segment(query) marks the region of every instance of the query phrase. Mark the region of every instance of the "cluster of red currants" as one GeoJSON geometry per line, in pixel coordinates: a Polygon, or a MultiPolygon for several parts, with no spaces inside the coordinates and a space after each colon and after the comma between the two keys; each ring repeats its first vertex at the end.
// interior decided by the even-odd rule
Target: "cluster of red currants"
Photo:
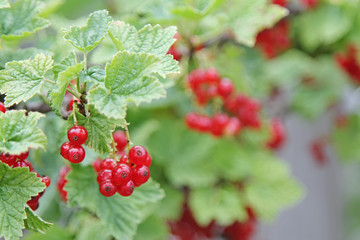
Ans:
{"type": "Polygon", "coordinates": [[[82,126],[78,125],[75,125],[69,129],[67,134],[69,141],[62,144],[61,149],[61,155],[66,159],[73,163],[79,163],[83,161],[85,157],[85,151],[83,147],[81,145],[85,143],[88,137],[88,133],[86,129],[82,126]]]}
{"type": "Polygon", "coordinates": [[[69,166],[63,166],[60,170],[59,178],[57,182],[57,189],[59,193],[62,200],[66,202],[67,200],[67,191],[64,190],[64,188],[67,182],[66,177],[68,173],[71,169],[69,166]]]}
{"type": "MultiPolygon", "coordinates": [[[[32,163],[25,159],[27,159],[29,155],[29,150],[18,155],[12,155],[4,152],[0,154],[0,161],[8,165],[13,168],[21,167],[22,168],[26,167],[28,168],[30,172],[35,172],[37,176],[37,177],[41,178],[43,183],[48,187],[50,186],[51,181],[49,177],[48,176],[44,176],[40,177],[40,175],[34,169],[32,163]]],[[[40,197],[44,194],[45,190],[44,191],[40,193],[36,196],[32,196],[30,200],[27,203],[30,208],[35,211],[39,206],[39,202],[40,197]]]]}
{"type": "Polygon", "coordinates": [[[124,154],[117,163],[113,158],[107,158],[101,161],[100,159],[94,162],[94,170],[98,173],[97,180],[99,186],[99,190],[102,195],[108,197],[113,196],[117,192],[122,196],[130,196],[133,192],[135,187],[138,187],[143,184],[147,182],[150,176],[150,172],[149,168],[151,164],[151,157],[143,146],[133,146],[129,151],[128,155],[124,154]]]}
{"type": "Polygon", "coordinates": [[[256,44],[262,51],[266,58],[271,59],[275,57],[284,51],[291,47],[291,43],[289,27],[289,23],[287,19],[284,19],[278,23],[273,27],[269,29],[265,29],[258,34],[256,38],[256,44]]]}
{"type": "Polygon", "coordinates": [[[342,70],[346,72],[356,84],[360,84],[360,64],[357,54],[358,56],[358,50],[355,45],[348,45],[346,53],[342,54],[339,53],[335,55],[335,59],[340,67],[342,68],[342,70]]]}

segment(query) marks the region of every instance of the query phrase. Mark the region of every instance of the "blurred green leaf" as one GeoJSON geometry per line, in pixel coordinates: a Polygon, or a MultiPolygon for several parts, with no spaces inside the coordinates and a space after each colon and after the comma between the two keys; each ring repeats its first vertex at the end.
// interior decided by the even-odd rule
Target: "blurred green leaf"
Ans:
{"type": "Polygon", "coordinates": [[[24,221],[25,227],[27,230],[31,230],[37,232],[43,233],[45,232],[52,227],[52,224],[47,222],[42,219],[31,210],[30,211],[29,207],[26,207],[25,210],[26,214],[26,218],[24,221]]]}

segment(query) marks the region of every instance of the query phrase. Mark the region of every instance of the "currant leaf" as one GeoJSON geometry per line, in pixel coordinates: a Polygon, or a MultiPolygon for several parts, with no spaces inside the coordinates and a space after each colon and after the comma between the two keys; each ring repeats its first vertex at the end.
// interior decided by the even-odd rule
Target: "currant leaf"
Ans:
{"type": "Polygon", "coordinates": [[[270,28],[278,21],[290,12],[286,9],[274,4],[269,4],[269,1],[265,0],[260,0],[246,1],[242,0],[236,2],[235,6],[231,4],[231,9],[229,9],[229,13],[231,20],[231,24],[230,25],[235,34],[237,40],[242,43],[249,46],[254,46],[257,33],[266,28],[270,28]]]}
{"type": "Polygon", "coordinates": [[[101,195],[99,191],[99,186],[96,180],[96,175],[92,167],[90,166],[83,167],[78,165],[73,165],[73,169],[69,173],[67,178],[68,182],[66,185],[65,189],[68,193],[69,204],[72,206],[79,205],[87,208],[95,212],[111,234],[116,238],[128,240],[132,239],[135,233],[137,226],[141,220],[141,206],[145,205],[158,200],[163,197],[163,192],[155,182],[151,181],[136,189],[134,193],[138,192],[136,195],[128,197],[123,197],[118,194],[108,198],[101,195]],[[145,196],[156,196],[155,200],[153,199],[149,199],[145,196]],[[155,184],[157,186],[151,186],[155,184]]]}
{"type": "Polygon", "coordinates": [[[9,40],[20,38],[28,35],[35,32],[40,29],[47,27],[49,25],[49,21],[43,18],[39,17],[39,2],[36,0],[17,0],[19,1],[12,2],[10,8],[4,8],[0,9],[0,25],[2,26],[0,32],[1,38],[9,40]]]}
{"type": "Polygon", "coordinates": [[[105,70],[99,66],[95,66],[91,67],[86,70],[81,71],[79,75],[79,79],[80,83],[88,82],[93,83],[97,83],[103,85],[105,77],[105,70]]]}
{"type": "Polygon", "coordinates": [[[53,224],[47,222],[42,219],[31,210],[30,211],[29,207],[26,207],[25,210],[26,214],[26,218],[24,221],[25,228],[28,230],[31,230],[37,232],[43,233],[45,232],[52,227],[53,224]]]}
{"type": "Polygon", "coordinates": [[[24,227],[24,221],[26,217],[25,206],[26,202],[30,200],[31,196],[36,196],[37,194],[45,189],[45,185],[38,176],[37,178],[35,173],[31,173],[28,168],[11,168],[7,165],[0,162],[0,176],[2,176],[0,180],[0,203],[2,207],[0,209],[0,216],[2,216],[2,220],[0,223],[0,237],[4,237],[7,240],[19,239],[22,234],[22,230],[24,227]]]}
{"type": "Polygon", "coordinates": [[[18,61],[9,62],[5,65],[5,69],[0,72],[0,92],[6,95],[5,102],[5,106],[10,106],[14,104],[17,104],[22,101],[27,101],[36,94],[39,93],[44,82],[44,78],[47,71],[49,71],[52,67],[53,61],[51,57],[43,54],[37,54],[33,59],[18,61]]]}
{"type": "Polygon", "coordinates": [[[150,75],[157,67],[159,60],[156,56],[144,53],[130,53],[127,51],[121,51],[115,55],[111,63],[106,65],[106,74],[104,83],[104,87],[100,86],[95,86],[89,91],[88,102],[93,105],[101,113],[109,117],[116,119],[123,119],[126,114],[127,103],[130,101],[140,104],[142,102],[150,102],[151,100],[165,96],[165,89],[158,79],[150,75]]]}
{"type": "Polygon", "coordinates": [[[46,144],[46,137],[44,133],[38,128],[36,126],[38,120],[45,115],[37,112],[30,112],[26,114],[26,110],[20,110],[16,111],[12,110],[0,115],[0,150],[7,153],[14,154],[19,154],[26,151],[30,148],[36,149],[37,148],[45,148],[46,144]]]}
{"type": "Polygon", "coordinates": [[[5,49],[1,51],[0,60],[0,69],[4,69],[7,62],[25,60],[30,58],[34,58],[37,54],[43,54],[48,56],[52,56],[53,54],[52,52],[41,49],[33,48],[26,48],[24,49],[15,49],[17,50],[9,49],[5,49]]]}
{"type": "MultiPolygon", "coordinates": [[[[87,117],[83,116],[80,112],[76,112],[76,119],[78,120],[78,124],[83,126],[87,129],[88,133],[88,139],[85,145],[91,148],[100,153],[107,153],[111,151],[110,147],[112,142],[112,134],[114,131],[116,126],[120,126],[124,127],[126,124],[125,119],[117,120],[109,118],[104,115],[99,113],[93,106],[89,106],[89,110],[91,113],[91,115],[87,117]]],[[[73,118],[71,115],[68,119],[70,127],[74,125],[73,118]]]]}
{"type": "Polygon", "coordinates": [[[220,188],[201,188],[195,189],[190,192],[189,199],[189,204],[194,215],[194,216],[199,224],[205,226],[211,223],[215,219],[219,224],[224,226],[229,225],[235,221],[242,221],[246,219],[245,202],[242,197],[240,193],[236,188],[230,187],[222,187],[220,188]],[[214,206],[210,208],[208,206],[214,206]]]}
{"type": "Polygon", "coordinates": [[[70,30],[64,30],[65,35],[64,36],[65,40],[69,41],[72,45],[78,49],[83,52],[88,52],[95,48],[102,40],[108,32],[110,21],[111,23],[111,18],[106,10],[99,10],[101,11],[96,11],[89,15],[88,21],[86,26],[81,27],[75,26],[71,27],[70,30]]]}

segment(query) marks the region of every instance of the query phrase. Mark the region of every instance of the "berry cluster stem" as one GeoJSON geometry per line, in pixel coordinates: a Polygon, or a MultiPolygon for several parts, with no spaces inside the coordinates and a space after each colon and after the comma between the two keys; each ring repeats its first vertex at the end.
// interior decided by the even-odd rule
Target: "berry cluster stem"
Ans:
{"type": "Polygon", "coordinates": [[[130,136],[129,132],[128,127],[126,124],[125,127],[124,127],[127,140],[127,151],[131,150],[130,149],[131,139],[130,141],[130,136]]]}

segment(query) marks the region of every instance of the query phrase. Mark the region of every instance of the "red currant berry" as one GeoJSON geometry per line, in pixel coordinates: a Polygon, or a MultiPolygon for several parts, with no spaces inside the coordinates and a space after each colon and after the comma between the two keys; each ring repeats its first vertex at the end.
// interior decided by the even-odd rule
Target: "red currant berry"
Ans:
{"type": "Polygon", "coordinates": [[[129,155],[126,154],[122,155],[122,157],[120,159],[118,164],[128,164],[128,156],[129,155]]]}
{"type": "Polygon", "coordinates": [[[211,127],[210,130],[214,136],[219,136],[223,135],[225,127],[227,126],[230,120],[229,116],[228,116],[225,114],[216,114],[212,119],[211,127]]]}
{"type": "Polygon", "coordinates": [[[29,151],[25,151],[27,152],[24,152],[18,155],[16,155],[16,159],[20,160],[24,160],[27,159],[28,155],[29,157],[29,151]]]}
{"type": "Polygon", "coordinates": [[[145,148],[141,146],[137,145],[138,146],[133,146],[129,151],[129,155],[128,155],[130,162],[134,163],[136,165],[143,165],[145,162],[148,154],[145,148]]]}
{"type": "Polygon", "coordinates": [[[132,171],[130,167],[128,165],[124,164],[117,164],[115,168],[113,169],[112,174],[112,182],[117,185],[123,185],[129,181],[130,180],[131,180],[132,171]]]}
{"type": "Polygon", "coordinates": [[[212,68],[210,68],[206,70],[205,74],[206,82],[209,83],[218,84],[220,81],[221,80],[218,73],[216,69],[212,68]]]}
{"type": "Polygon", "coordinates": [[[150,171],[147,166],[141,165],[143,166],[137,166],[133,168],[132,176],[132,180],[136,186],[139,186],[147,182],[150,176],[150,171]]]}
{"type": "Polygon", "coordinates": [[[9,165],[9,166],[13,166],[15,164],[16,160],[15,155],[12,155],[8,153],[4,153],[4,152],[0,154],[0,158],[1,162],[2,162],[9,165]]]}
{"type": "Polygon", "coordinates": [[[102,195],[106,197],[110,197],[114,195],[117,191],[117,189],[115,185],[110,181],[108,181],[101,183],[101,185],[99,186],[99,190],[102,195]]]}
{"type": "Polygon", "coordinates": [[[233,93],[234,88],[233,84],[231,80],[225,78],[220,81],[217,91],[220,96],[224,98],[226,98],[233,93]]]}
{"type": "Polygon", "coordinates": [[[67,200],[67,191],[64,190],[64,188],[67,182],[66,177],[66,176],[71,169],[69,166],[65,166],[60,169],[60,171],[59,178],[57,184],[57,188],[61,198],[62,198],[62,200],[66,202],[67,200]]]}
{"type": "Polygon", "coordinates": [[[74,144],[80,145],[85,143],[88,137],[88,133],[86,129],[82,126],[78,125],[74,125],[76,126],[71,127],[68,131],[67,135],[70,142],[74,144]]]}
{"type": "Polygon", "coordinates": [[[98,175],[97,176],[97,180],[98,184],[100,184],[106,181],[108,181],[112,180],[112,170],[107,169],[103,169],[105,170],[100,171],[98,175]]]}
{"type": "Polygon", "coordinates": [[[116,144],[116,149],[121,152],[122,151],[123,151],[125,147],[126,147],[128,142],[127,143],[127,138],[125,133],[123,131],[119,130],[113,133],[113,138],[116,144]]]}
{"type": "Polygon", "coordinates": [[[0,111],[4,113],[5,113],[7,109],[6,108],[4,104],[5,103],[0,102],[0,111]]]}
{"type": "Polygon", "coordinates": [[[101,166],[102,160],[99,158],[98,157],[95,161],[95,162],[92,163],[93,169],[94,167],[95,172],[97,172],[97,173],[101,171],[101,166]]]}
{"type": "Polygon", "coordinates": [[[232,136],[236,135],[241,131],[242,127],[241,123],[237,118],[233,117],[229,119],[229,121],[224,130],[224,133],[227,135],[232,136]]]}
{"type": "Polygon", "coordinates": [[[42,182],[45,183],[46,187],[48,188],[49,187],[51,183],[51,179],[47,176],[43,176],[42,178],[42,182]]]}
{"type": "Polygon", "coordinates": [[[278,149],[284,144],[286,136],[285,131],[284,125],[280,119],[273,119],[271,123],[271,135],[272,133],[271,139],[267,142],[267,146],[272,149],[278,149]]]}
{"type": "Polygon", "coordinates": [[[187,114],[186,113],[185,119],[186,125],[191,129],[195,129],[197,128],[198,116],[196,113],[192,112],[191,112],[187,114]]]}
{"type": "Polygon", "coordinates": [[[171,46],[167,54],[169,54],[173,55],[173,58],[178,61],[180,61],[182,57],[182,55],[174,45],[172,46],[171,46]]]}
{"type": "Polygon", "coordinates": [[[212,124],[212,120],[207,116],[199,116],[197,124],[197,129],[201,132],[206,132],[210,130],[212,124]]]}
{"type": "Polygon", "coordinates": [[[113,170],[113,169],[115,166],[114,159],[110,158],[107,158],[103,160],[100,166],[101,170],[107,169],[112,170],[113,170]]]}
{"type": "Polygon", "coordinates": [[[145,162],[144,163],[145,166],[150,167],[152,163],[152,159],[149,153],[148,156],[145,162]]]}
{"type": "Polygon", "coordinates": [[[20,160],[16,162],[15,163],[13,167],[14,168],[19,167],[21,168],[28,167],[30,172],[34,172],[32,171],[34,170],[32,165],[29,161],[25,160],[20,160]]]}
{"type": "Polygon", "coordinates": [[[39,194],[38,196],[32,197],[31,196],[31,201],[30,199],[27,203],[30,208],[34,211],[38,209],[39,205],[39,194]]]}
{"type": "Polygon", "coordinates": [[[69,149],[73,146],[72,145],[70,142],[66,142],[62,144],[60,151],[61,155],[66,159],[68,159],[68,153],[69,149]]]}
{"type": "Polygon", "coordinates": [[[74,145],[69,149],[68,154],[68,160],[73,163],[79,163],[83,161],[85,157],[85,151],[83,147],[78,145],[74,145]]]}
{"type": "Polygon", "coordinates": [[[132,180],[129,181],[124,185],[118,187],[117,191],[120,195],[125,197],[129,196],[133,193],[135,186],[132,180]]]}

